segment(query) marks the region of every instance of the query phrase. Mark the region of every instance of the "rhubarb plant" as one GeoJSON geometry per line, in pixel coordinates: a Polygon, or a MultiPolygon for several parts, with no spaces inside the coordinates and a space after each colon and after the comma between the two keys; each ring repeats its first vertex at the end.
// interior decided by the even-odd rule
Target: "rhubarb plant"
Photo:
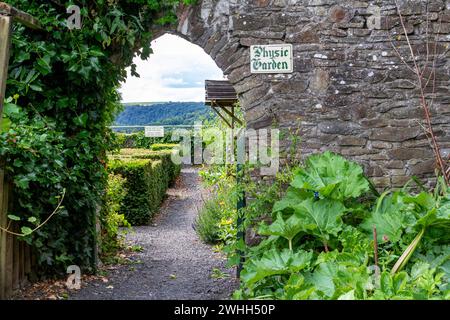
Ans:
{"type": "Polygon", "coordinates": [[[380,195],[371,188],[371,183],[363,174],[362,167],[336,154],[327,152],[307,158],[304,167],[294,168],[290,185],[283,197],[274,203],[272,211],[272,221],[260,223],[259,233],[264,239],[260,244],[247,250],[247,257],[242,274],[242,287],[235,293],[234,298],[275,299],[336,299],[340,300],[367,299],[450,299],[450,293],[450,190],[445,186],[430,192],[416,194],[407,187],[394,191],[388,190],[380,195]]]}

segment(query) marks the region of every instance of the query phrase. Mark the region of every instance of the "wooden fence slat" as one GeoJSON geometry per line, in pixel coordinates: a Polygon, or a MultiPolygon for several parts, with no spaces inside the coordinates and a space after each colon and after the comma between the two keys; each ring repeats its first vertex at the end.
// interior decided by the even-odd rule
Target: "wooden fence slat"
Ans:
{"type": "MultiPolygon", "coordinates": [[[[19,289],[20,285],[20,248],[21,250],[19,238],[15,237],[11,237],[13,238],[13,277],[12,285],[13,285],[12,289],[15,290],[19,289]]],[[[17,226],[14,230],[19,231],[17,226]]]]}
{"type": "Polygon", "coordinates": [[[31,271],[31,250],[29,246],[27,245],[25,245],[24,258],[24,270],[25,274],[29,274],[31,271]]]}
{"type": "Polygon", "coordinates": [[[24,280],[25,280],[25,242],[21,241],[19,243],[19,267],[19,287],[22,288],[24,280]]]}
{"type": "MultiPolygon", "coordinates": [[[[0,231],[0,299],[4,299],[6,296],[5,292],[6,286],[6,243],[7,235],[4,231],[0,231]]],[[[5,208],[8,201],[8,185],[3,183],[4,181],[4,171],[0,166],[0,224],[3,228],[7,228],[7,217],[5,208]]]]}
{"type": "Polygon", "coordinates": [[[6,278],[5,284],[6,286],[5,290],[5,294],[7,297],[11,296],[13,287],[13,267],[14,257],[13,253],[14,247],[14,238],[13,236],[8,234],[7,236],[6,247],[6,268],[5,266],[6,278]]]}

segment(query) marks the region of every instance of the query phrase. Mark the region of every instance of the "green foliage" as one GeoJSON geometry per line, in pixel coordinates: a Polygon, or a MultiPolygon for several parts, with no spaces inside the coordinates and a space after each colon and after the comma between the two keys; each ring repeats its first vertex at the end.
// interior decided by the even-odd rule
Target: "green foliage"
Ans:
{"type": "Polygon", "coordinates": [[[282,237],[288,240],[289,244],[289,249],[292,250],[292,241],[295,237],[299,233],[304,230],[304,226],[301,224],[301,220],[295,213],[285,220],[284,221],[282,214],[278,213],[276,220],[269,226],[265,225],[260,226],[259,232],[261,235],[270,236],[275,236],[282,237]]]}
{"type": "Polygon", "coordinates": [[[220,191],[215,191],[212,197],[204,202],[203,206],[199,213],[195,223],[197,233],[204,242],[213,244],[216,243],[226,243],[234,238],[236,234],[236,228],[235,224],[236,216],[236,211],[235,209],[236,203],[234,195],[222,191],[228,190],[228,192],[233,192],[227,185],[222,183],[220,187],[220,191]]]}
{"type": "Polygon", "coordinates": [[[101,242],[101,256],[104,263],[108,263],[117,253],[117,252],[123,245],[123,238],[119,233],[119,227],[130,227],[130,225],[125,218],[123,214],[120,214],[120,209],[122,206],[123,201],[127,193],[125,186],[126,180],[119,175],[109,174],[107,187],[104,199],[104,205],[103,205],[100,218],[102,226],[100,244],[101,242]]]}
{"type": "Polygon", "coordinates": [[[207,119],[211,119],[213,115],[212,111],[202,102],[166,102],[164,103],[143,103],[138,105],[134,104],[126,104],[122,113],[118,115],[115,121],[115,125],[121,126],[136,125],[193,125],[197,121],[201,121],[207,119]]]}
{"type": "Polygon", "coordinates": [[[399,242],[408,224],[408,220],[415,218],[413,217],[407,209],[407,207],[403,201],[405,195],[402,191],[398,191],[391,194],[388,192],[383,193],[380,197],[372,213],[364,222],[361,226],[367,231],[370,232],[376,225],[378,241],[383,242],[385,238],[394,243],[399,242]]]}
{"type": "Polygon", "coordinates": [[[305,167],[298,168],[295,173],[295,177],[291,184],[294,188],[319,192],[320,197],[324,197],[339,200],[358,197],[369,190],[369,184],[366,178],[364,177],[362,168],[355,163],[347,161],[341,156],[326,151],[324,154],[309,157],[306,161],[305,167]]]}
{"type": "Polygon", "coordinates": [[[297,205],[294,207],[295,211],[294,215],[296,215],[305,232],[315,236],[322,240],[326,244],[331,236],[336,236],[342,230],[343,224],[341,218],[346,208],[341,203],[326,199],[317,200],[310,198],[297,205]]]}
{"type": "Polygon", "coordinates": [[[243,272],[241,289],[235,292],[234,298],[315,299],[447,299],[449,295],[449,275],[450,257],[448,233],[450,211],[448,206],[449,192],[447,187],[435,190],[434,194],[423,192],[414,196],[407,188],[392,192],[386,192],[374,201],[365,194],[369,191],[369,184],[362,174],[362,168],[340,156],[328,153],[311,156],[306,162],[306,166],[293,170],[292,183],[284,197],[272,206],[273,220],[270,224],[262,223],[259,229],[261,235],[267,236],[260,244],[246,250],[247,257],[243,272]],[[378,277],[375,271],[373,227],[378,231],[378,266],[381,270],[378,277]]]}
{"type": "Polygon", "coordinates": [[[260,260],[250,260],[241,276],[242,281],[246,282],[246,285],[251,286],[260,280],[273,275],[291,274],[296,273],[308,267],[312,258],[312,252],[308,252],[300,250],[294,253],[292,250],[286,249],[282,250],[281,252],[276,249],[264,252],[264,253],[260,260]]]}
{"type": "Polygon", "coordinates": [[[145,149],[121,149],[119,155],[110,155],[110,159],[143,159],[158,160],[162,162],[162,165],[168,173],[169,184],[172,184],[179,175],[181,171],[181,166],[174,163],[171,158],[173,151],[167,149],[163,149],[156,151],[145,149]]]}
{"type": "Polygon", "coordinates": [[[152,33],[149,26],[160,25],[175,22],[176,0],[76,1],[82,9],[83,29],[70,31],[66,25],[66,7],[74,1],[44,1],[12,0],[8,3],[34,16],[41,21],[44,31],[31,31],[20,25],[15,26],[12,41],[12,48],[6,97],[17,97],[15,104],[22,107],[20,119],[14,119],[9,114],[7,119],[2,121],[5,130],[2,134],[0,154],[6,159],[8,173],[15,185],[15,203],[11,213],[25,221],[32,216],[39,222],[54,209],[56,195],[66,187],[65,209],[51,220],[40,232],[26,237],[38,257],[38,263],[44,271],[65,273],[66,265],[75,264],[87,268],[95,266],[94,251],[96,239],[95,217],[106,187],[107,175],[105,168],[106,152],[111,146],[111,133],[107,128],[122,107],[117,89],[126,77],[126,67],[131,66],[134,76],[136,67],[132,62],[136,54],[145,60],[151,53],[152,33]]]}
{"type": "Polygon", "coordinates": [[[112,157],[109,167],[110,172],[120,175],[126,179],[125,187],[127,191],[120,209],[120,213],[124,214],[127,221],[134,225],[144,225],[149,223],[151,219],[158,210],[165,197],[166,190],[179,174],[180,170],[180,166],[173,164],[170,158],[171,153],[166,151],[153,152],[145,149],[124,149],[119,157],[112,157]]]}
{"type": "Polygon", "coordinates": [[[167,144],[158,143],[160,144],[154,144],[151,146],[151,150],[155,151],[166,150],[171,150],[180,145],[178,144],[171,144],[165,143],[167,144]]]}
{"type": "Polygon", "coordinates": [[[56,226],[61,225],[69,218],[69,212],[64,208],[47,224],[36,233],[29,232],[44,221],[54,210],[64,189],[68,186],[70,174],[67,167],[65,140],[63,134],[58,130],[55,122],[48,118],[36,117],[30,120],[19,106],[10,106],[4,111],[10,122],[8,127],[0,133],[0,156],[5,162],[5,169],[7,174],[11,179],[14,187],[13,208],[9,215],[10,220],[21,221],[23,234],[28,234],[24,239],[39,251],[38,262],[45,272],[48,265],[54,265],[71,259],[68,237],[70,229],[66,229],[56,226]],[[55,242],[57,238],[60,242],[55,242]]]}
{"type": "Polygon", "coordinates": [[[151,149],[153,145],[158,144],[171,144],[171,132],[165,132],[165,136],[160,138],[154,137],[146,137],[142,131],[137,133],[128,134],[120,133],[113,133],[114,140],[114,144],[116,149],[129,148],[138,148],[151,149]]]}
{"type": "Polygon", "coordinates": [[[220,223],[221,219],[221,208],[216,198],[206,201],[203,206],[196,219],[195,225],[196,227],[195,229],[202,241],[212,244],[216,243],[220,240],[219,237],[219,231],[218,227],[220,223]]]}

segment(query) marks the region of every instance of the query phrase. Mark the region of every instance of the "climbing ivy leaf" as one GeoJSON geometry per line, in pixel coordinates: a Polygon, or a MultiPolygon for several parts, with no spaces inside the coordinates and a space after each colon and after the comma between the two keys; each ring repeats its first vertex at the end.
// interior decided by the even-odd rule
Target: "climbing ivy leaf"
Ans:
{"type": "Polygon", "coordinates": [[[37,218],[35,217],[29,217],[28,220],[30,223],[36,223],[37,222],[37,218]]]}
{"type": "Polygon", "coordinates": [[[34,231],[31,228],[27,227],[23,227],[22,226],[21,231],[24,236],[26,236],[32,233],[34,231]]]}
{"type": "Polygon", "coordinates": [[[85,113],[79,116],[74,118],[74,123],[79,126],[84,127],[86,126],[88,118],[88,115],[85,113]]]}
{"type": "Polygon", "coordinates": [[[8,218],[11,220],[16,221],[20,221],[21,220],[20,217],[13,215],[8,215],[8,218]]]}

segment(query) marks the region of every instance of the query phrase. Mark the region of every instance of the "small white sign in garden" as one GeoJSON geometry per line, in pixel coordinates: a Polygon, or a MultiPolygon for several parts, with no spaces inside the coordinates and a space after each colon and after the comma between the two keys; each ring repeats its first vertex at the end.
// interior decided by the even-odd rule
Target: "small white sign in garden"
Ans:
{"type": "Polygon", "coordinates": [[[148,137],[164,137],[164,127],[162,126],[146,126],[145,129],[145,136],[148,137]]]}
{"type": "Polygon", "coordinates": [[[293,73],[293,48],[292,44],[275,44],[273,45],[254,45],[250,47],[251,53],[251,73],[293,73]]]}

